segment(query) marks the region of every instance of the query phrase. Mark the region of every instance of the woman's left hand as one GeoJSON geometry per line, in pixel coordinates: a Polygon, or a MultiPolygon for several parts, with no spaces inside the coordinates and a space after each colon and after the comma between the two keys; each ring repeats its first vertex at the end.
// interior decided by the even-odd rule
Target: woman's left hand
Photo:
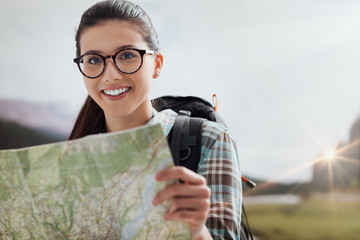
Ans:
{"type": "Polygon", "coordinates": [[[205,225],[210,207],[210,202],[211,190],[206,184],[205,178],[184,167],[177,166],[163,170],[157,173],[156,178],[157,181],[177,180],[183,180],[184,184],[178,182],[168,186],[157,193],[152,202],[154,206],[155,206],[167,200],[172,199],[170,206],[164,215],[164,219],[167,220],[180,221],[189,223],[192,239],[203,238],[200,236],[210,236],[205,225]]]}

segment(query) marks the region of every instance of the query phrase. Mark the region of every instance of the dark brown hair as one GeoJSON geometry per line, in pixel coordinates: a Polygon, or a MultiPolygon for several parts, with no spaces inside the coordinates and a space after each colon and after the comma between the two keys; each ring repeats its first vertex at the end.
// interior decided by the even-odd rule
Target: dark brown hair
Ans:
{"type": "MultiPolygon", "coordinates": [[[[159,42],[157,34],[153,25],[149,17],[141,7],[129,1],[117,0],[108,0],[99,2],[94,5],[85,11],[82,16],[75,36],[76,46],[76,56],[80,56],[80,38],[83,31],[88,28],[110,20],[125,21],[134,24],[140,28],[144,39],[151,50],[159,50],[159,42]]],[[[100,133],[106,129],[105,118],[103,110],[100,107],[90,96],[88,96],[78,116],[69,138],[69,140],[83,137],[87,135],[100,133]]]]}

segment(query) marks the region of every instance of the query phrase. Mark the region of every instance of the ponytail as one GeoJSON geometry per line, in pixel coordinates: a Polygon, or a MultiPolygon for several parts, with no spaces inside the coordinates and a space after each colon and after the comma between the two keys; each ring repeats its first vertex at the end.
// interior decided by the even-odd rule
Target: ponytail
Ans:
{"type": "Polygon", "coordinates": [[[71,140],[83,137],[89,135],[93,134],[97,134],[104,131],[106,127],[105,120],[104,112],[94,100],[89,96],[88,96],[77,118],[71,133],[68,140],[71,140]]]}

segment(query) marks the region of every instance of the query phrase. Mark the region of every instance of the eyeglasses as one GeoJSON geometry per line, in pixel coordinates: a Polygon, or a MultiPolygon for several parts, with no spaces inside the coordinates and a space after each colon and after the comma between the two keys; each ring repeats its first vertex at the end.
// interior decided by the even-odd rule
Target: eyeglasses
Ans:
{"type": "Polygon", "coordinates": [[[74,59],[74,62],[77,64],[80,71],[83,75],[89,78],[96,78],[100,76],[104,72],[106,64],[106,58],[112,58],[118,70],[125,74],[131,74],[137,72],[141,67],[143,63],[143,55],[148,54],[154,55],[157,51],[149,50],[143,50],[131,48],[125,48],[127,49],[122,49],[113,55],[103,56],[99,54],[95,53],[90,53],[82,55],[74,59]]]}

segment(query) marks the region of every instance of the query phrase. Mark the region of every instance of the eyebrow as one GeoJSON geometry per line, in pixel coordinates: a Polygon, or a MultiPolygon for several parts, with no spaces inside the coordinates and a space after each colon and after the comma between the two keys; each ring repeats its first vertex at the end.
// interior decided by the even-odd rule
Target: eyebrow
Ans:
{"type": "MultiPolygon", "coordinates": [[[[128,44],[130,45],[124,45],[119,47],[114,50],[114,52],[117,52],[123,49],[130,48],[136,48],[135,45],[128,44]]],[[[82,54],[83,55],[97,53],[95,54],[100,54],[104,53],[100,50],[89,50],[82,54]]]]}

